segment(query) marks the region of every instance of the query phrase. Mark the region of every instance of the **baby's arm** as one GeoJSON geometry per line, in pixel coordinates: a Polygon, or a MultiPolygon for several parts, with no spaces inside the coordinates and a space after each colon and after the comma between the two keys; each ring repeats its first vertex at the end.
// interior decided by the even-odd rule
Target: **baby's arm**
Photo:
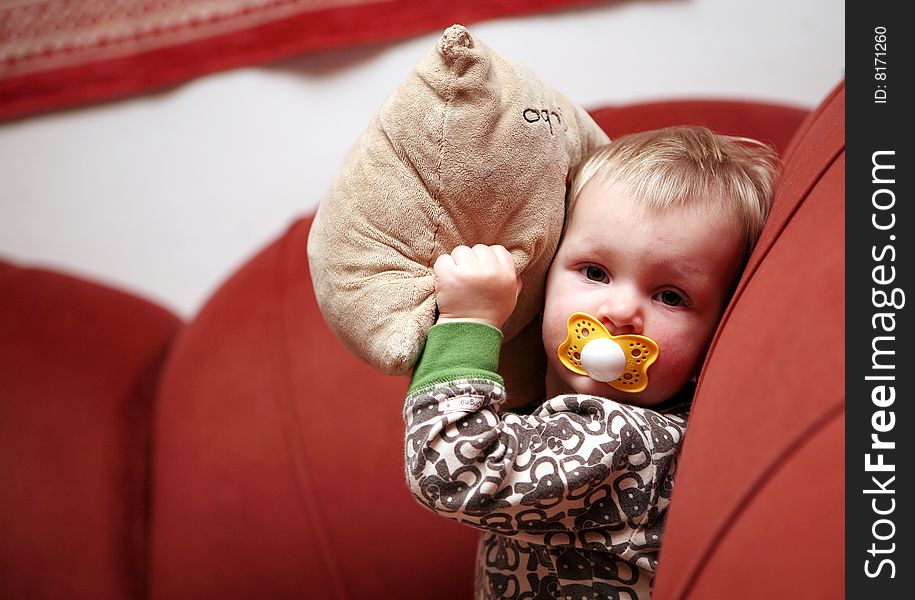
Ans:
{"type": "MultiPolygon", "coordinates": [[[[431,509],[469,525],[541,544],[584,546],[587,538],[613,548],[618,554],[651,570],[657,549],[663,512],[669,500],[677,453],[685,427],[685,411],[665,414],[620,404],[604,398],[573,395],[548,400],[535,415],[500,414],[499,406],[506,397],[502,380],[496,372],[502,334],[493,326],[513,303],[495,300],[500,294],[477,290],[471,298],[480,298],[483,309],[472,314],[456,310],[458,294],[440,292],[442,320],[429,331],[426,348],[416,370],[405,407],[407,479],[417,500],[431,509]]],[[[437,283],[488,279],[464,274],[449,275],[450,263],[441,258],[443,274],[436,263],[437,283]]],[[[493,277],[504,291],[514,290],[505,274],[493,277]]],[[[463,249],[454,264],[473,259],[463,249]]]]}
{"type": "Polygon", "coordinates": [[[602,398],[576,395],[560,396],[545,402],[535,415],[522,415],[498,412],[505,391],[495,377],[456,378],[411,392],[406,403],[406,475],[416,500],[434,511],[468,525],[538,544],[586,547],[591,541],[646,569],[654,570],[663,526],[663,515],[669,503],[686,422],[686,410],[664,414],[602,398]]]}

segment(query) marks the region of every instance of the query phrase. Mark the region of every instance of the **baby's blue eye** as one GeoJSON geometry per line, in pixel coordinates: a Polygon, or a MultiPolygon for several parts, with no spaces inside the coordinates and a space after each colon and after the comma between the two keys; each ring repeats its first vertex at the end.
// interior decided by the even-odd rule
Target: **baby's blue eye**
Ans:
{"type": "Polygon", "coordinates": [[[608,279],[606,274],[604,270],[598,267],[594,266],[587,266],[584,271],[585,276],[590,280],[598,282],[603,282],[608,279]]]}
{"type": "Polygon", "coordinates": [[[677,292],[670,290],[666,290],[659,293],[658,296],[659,301],[666,305],[674,307],[678,306],[682,306],[686,304],[685,299],[677,292]]]}

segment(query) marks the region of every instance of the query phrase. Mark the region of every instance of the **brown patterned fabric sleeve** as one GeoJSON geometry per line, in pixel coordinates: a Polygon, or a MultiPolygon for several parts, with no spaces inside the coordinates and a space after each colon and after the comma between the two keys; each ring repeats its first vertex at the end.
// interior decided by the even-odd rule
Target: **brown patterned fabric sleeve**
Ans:
{"type": "Polygon", "coordinates": [[[430,509],[465,524],[526,543],[596,549],[600,548],[646,571],[655,571],[665,509],[669,504],[678,456],[688,417],[688,403],[661,412],[617,403],[609,399],[582,395],[565,395],[548,400],[532,416],[499,412],[499,405],[506,396],[500,381],[469,376],[411,392],[405,403],[407,480],[416,499],[430,509]]]}

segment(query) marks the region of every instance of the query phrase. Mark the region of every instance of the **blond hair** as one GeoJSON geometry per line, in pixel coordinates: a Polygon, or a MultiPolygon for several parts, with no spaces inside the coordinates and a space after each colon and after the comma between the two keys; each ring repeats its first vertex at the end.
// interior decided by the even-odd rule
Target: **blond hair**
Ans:
{"type": "Polygon", "coordinates": [[[756,244],[770,209],[779,163],[777,154],[773,148],[754,139],[719,135],[702,126],[680,126],[637,133],[623,136],[596,150],[581,163],[572,178],[569,195],[570,212],[582,190],[593,180],[604,180],[619,184],[634,199],[649,209],[662,210],[667,207],[696,206],[706,208],[721,218],[735,219],[743,235],[745,259],[756,244]]]}

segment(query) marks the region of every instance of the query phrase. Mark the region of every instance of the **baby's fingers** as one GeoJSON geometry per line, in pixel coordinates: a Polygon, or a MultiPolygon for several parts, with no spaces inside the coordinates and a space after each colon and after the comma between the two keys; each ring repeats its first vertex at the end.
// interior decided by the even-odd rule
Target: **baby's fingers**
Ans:
{"type": "Polygon", "coordinates": [[[502,245],[493,245],[491,248],[497,260],[506,267],[512,270],[516,270],[514,259],[510,252],[502,245]]]}
{"type": "Polygon", "coordinates": [[[440,277],[446,273],[453,271],[455,269],[456,265],[454,258],[449,254],[441,254],[436,260],[433,266],[433,270],[436,276],[440,277]]]}
{"type": "Polygon", "coordinates": [[[469,263],[473,263],[477,261],[478,257],[477,253],[472,249],[465,245],[461,245],[454,248],[450,254],[453,260],[456,265],[461,265],[469,263]]]}

